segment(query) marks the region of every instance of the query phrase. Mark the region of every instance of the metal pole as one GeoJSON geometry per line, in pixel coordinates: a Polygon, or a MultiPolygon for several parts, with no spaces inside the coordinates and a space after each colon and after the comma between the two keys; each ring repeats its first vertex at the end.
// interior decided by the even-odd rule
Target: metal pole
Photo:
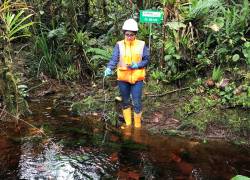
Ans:
{"type": "Polygon", "coordinates": [[[150,23],[150,27],[149,40],[149,52],[151,52],[151,33],[152,27],[152,23],[150,23]]]}

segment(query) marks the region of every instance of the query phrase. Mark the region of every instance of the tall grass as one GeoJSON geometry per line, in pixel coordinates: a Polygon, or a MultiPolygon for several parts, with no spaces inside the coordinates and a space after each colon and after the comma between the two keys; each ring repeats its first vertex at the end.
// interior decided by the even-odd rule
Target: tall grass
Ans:
{"type": "Polygon", "coordinates": [[[222,79],[223,73],[222,68],[221,70],[220,66],[216,67],[218,68],[214,67],[212,74],[212,80],[216,82],[218,82],[222,79]]]}
{"type": "Polygon", "coordinates": [[[41,33],[41,35],[37,37],[35,44],[35,48],[38,56],[40,60],[39,61],[37,72],[37,76],[39,76],[40,72],[45,72],[52,76],[53,77],[59,78],[58,67],[54,57],[52,51],[48,45],[47,38],[44,33],[41,33]]]}

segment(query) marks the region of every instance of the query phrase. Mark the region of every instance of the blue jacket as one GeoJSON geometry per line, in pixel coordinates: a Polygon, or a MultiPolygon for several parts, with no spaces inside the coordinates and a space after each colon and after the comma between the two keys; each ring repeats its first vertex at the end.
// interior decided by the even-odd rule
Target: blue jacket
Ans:
{"type": "MultiPolygon", "coordinates": [[[[119,46],[117,43],[116,46],[114,48],[112,56],[107,66],[109,68],[113,70],[114,69],[115,69],[119,61],[119,57],[120,53],[119,50],[119,46]]],[[[142,68],[147,66],[149,62],[149,57],[150,57],[148,48],[145,46],[144,45],[142,60],[138,65],[138,68],[142,68]]]]}

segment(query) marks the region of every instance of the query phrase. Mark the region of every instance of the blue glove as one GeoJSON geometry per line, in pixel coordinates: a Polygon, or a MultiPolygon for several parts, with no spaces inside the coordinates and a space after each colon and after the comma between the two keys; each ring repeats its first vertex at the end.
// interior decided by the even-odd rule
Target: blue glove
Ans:
{"type": "Polygon", "coordinates": [[[104,77],[106,77],[112,75],[112,70],[110,68],[106,68],[104,72],[104,77]]]}
{"type": "Polygon", "coordinates": [[[133,61],[130,67],[132,69],[138,69],[138,64],[134,62],[133,61]]]}

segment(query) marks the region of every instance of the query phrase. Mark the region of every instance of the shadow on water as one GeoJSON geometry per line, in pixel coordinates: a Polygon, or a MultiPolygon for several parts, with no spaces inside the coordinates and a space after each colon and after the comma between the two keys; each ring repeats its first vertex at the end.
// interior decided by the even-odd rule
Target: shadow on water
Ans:
{"type": "Polygon", "coordinates": [[[91,116],[82,118],[78,117],[73,117],[64,109],[53,111],[51,107],[52,100],[50,99],[33,102],[31,107],[35,113],[26,119],[30,123],[41,129],[38,130],[31,127],[27,127],[20,137],[8,136],[0,136],[0,162],[1,166],[0,178],[5,179],[101,179],[203,179],[229,179],[238,173],[246,176],[250,176],[250,151],[246,148],[237,146],[224,142],[212,141],[214,142],[203,143],[199,141],[174,137],[165,137],[149,134],[147,130],[141,129],[126,128],[121,131],[106,130],[99,117],[91,116]],[[48,137],[44,137],[41,132],[45,133],[48,137]]]}

